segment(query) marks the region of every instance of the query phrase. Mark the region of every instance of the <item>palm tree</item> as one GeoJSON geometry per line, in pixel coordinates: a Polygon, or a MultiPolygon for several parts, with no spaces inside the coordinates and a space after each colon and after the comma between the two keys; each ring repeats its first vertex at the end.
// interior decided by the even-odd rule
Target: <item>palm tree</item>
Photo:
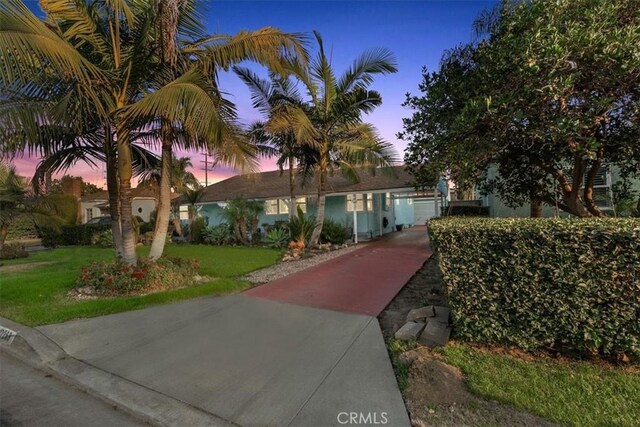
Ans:
{"type": "MultiPolygon", "coordinates": [[[[243,162],[251,151],[237,136],[233,106],[221,98],[213,76],[217,67],[227,68],[235,62],[246,59],[266,60],[301,51],[297,35],[285,34],[272,28],[234,36],[192,37],[198,35],[189,30],[199,26],[193,0],[176,2],[180,12],[190,12],[176,18],[177,28],[193,40],[181,46],[183,61],[175,68],[162,49],[158,50],[158,40],[170,41],[157,31],[170,29],[163,20],[157,19],[165,2],[129,2],[122,0],[86,3],[82,1],[41,0],[40,4],[47,17],[48,26],[34,16],[20,0],[5,0],[0,5],[0,80],[4,93],[12,93],[26,102],[1,117],[5,128],[24,129],[34,143],[43,139],[35,129],[42,123],[60,123],[76,132],[90,123],[103,130],[107,178],[117,251],[126,263],[136,263],[135,237],[131,220],[131,179],[133,175],[132,134],[148,127],[150,123],[160,123],[159,129],[153,129],[163,140],[164,175],[169,177],[170,147],[168,143],[176,126],[189,147],[195,144],[216,148],[230,161],[243,162]],[[36,109],[24,106],[34,99],[43,100],[36,109]],[[54,88],[58,97],[48,95],[54,88]]],[[[168,178],[161,186],[161,202],[170,198],[168,178]]],[[[167,230],[161,234],[162,246],[154,245],[153,254],[161,253],[167,230]]],[[[159,213],[168,216],[169,204],[165,203],[159,213]]]]}
{"type": "Polygon", "coordinates": [[[317,201],[316,224],[310,240],[310,245],[317,245],[324,221],[327,177],[337,169],[354,182],[359,180],[359,169],[364,168],[375,174],[377,167],[391,166],[396,160],[392,145],[382,140],[374,126],[362,121],[362,115],[372,111],[383,102],[379,93],[368,89],[376,74],[387,74],[397,71],[393,55],[385,49],[370,50],[358,57],[350,68],[339,77],[335,75],[330,62],[325,53],[321,36],[314,32],[320,51],[308,70],[291,65],[295,75],[304,85],[309,99],[302,103],[286,103],[274,110],[265,126],[266,130],[274,134],[293,133],[297,144],[304,151],[299,160],[300,172],[305,180],[313,176],[317,190],[317,201]]]}
{"type": "MultiPolygon", "coordinates": [[[[291,79],[274,73],[270,73],[270,80],[263,79],[250,69],[242,67],[233,67],[236,74],[243,80],[250,90],[252,95],[253,107],[257,109],[267,118],[275,114],[282,108],[288,104],[304,108],[304,103],[300,93],[291,79]]],[[[249,134],[261,153],[269,157],[277,156],[277,164],[282,174],[285,164],[288,166],[289,192],[289,217],[293,218],[297,215],[295,191],[295,176],[294,172],[297,158],[301,156],[301,148],[296,141],[295,134],[292,130],[288,129],[278,133],[273,133],[266,130],[264,122],[256,122],[251,127],[249,134]]]]}

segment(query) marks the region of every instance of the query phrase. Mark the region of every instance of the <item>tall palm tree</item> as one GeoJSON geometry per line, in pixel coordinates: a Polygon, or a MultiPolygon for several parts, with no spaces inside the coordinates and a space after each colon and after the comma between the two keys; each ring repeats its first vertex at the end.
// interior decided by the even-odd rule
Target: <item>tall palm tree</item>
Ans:
{"type": "MultiPolygon", "coordinates": [[[[35,124],[62,122],[76,131],[87,123],[96,123],[104,132],[104,148],[107,167],[107,178],[117,251],[124,261],[131,264],[136,263],[135,238],[131,216],[131,179],[133,175],[132,134],[154,123],[160,123],[159,132],[164,144],[162,156],[167,166],[165,176],[169,176],[170,150],[166,141],[176,127],[186,135],[186,141],[220,149],[231,160],[243,161],[249,151],[238,137],[233,121],[235,112],[231,104],[222,99],[213,76],[217,67],[227,68],[235,62],[246,59],[266,60],[301,51],[297,36],[270,29],[229,36],[218,36],[199,38],[181,45],[182,57],[188,59],[175,69],[158,46],[158,40],[164,40],[158,30],[169,27],[156,25],[161,12],[157,6],[166,2],[130,2],[123,0],[87,3],[81,0],[42,0],[40,4],[46,15],[47,25],[32,14],[20,0],[5,0],[0,5],[0,79],[3,91],[9,90],[25,99],[34,96],[42,99],[51,87],[60,91],[60,96],[42,103],[41,109],[18,108],[2,117],[3,124],[15,129],[24,128],[26,134],[36,135],[35,124]],[[50,83],[46,88],[38,87],[39,82],[50,83]]],[[[177,18],[178,28],[183,25],[187,37],[196,36],[188,28],[198,28],[194,1],[176,2],[190,14],[177,18]]],[[[153,245],[154,254],[161,253],[166,233],[161,233],[161,247],[153,245]]],[[[161,200],[168,200],[168,180],[162,187],[161,200]]],[[[169,211],[167,203],[160,212],[169,211]]]]}
{"type": "MultiPolygon", "coordinates": [[[[270,73],[269,80],[260,78],[254,71],[243,67],[233,67],[236,74],[243,80],[250,90],[252,95],[253,107],[258,109],[267,119],[278,112],[282,108],[289,104],[304,108],[304,102],[300,93],[291,78],[274,73],[270,73]]],[[[257,122],[251,125],[249,133],[250,137],[258,147],[260,152],[268,157],[276,157],[278,166],[282,174],[285,164],[288,168],[289,192],[289,217],[293,218],[297,215],[295,191],[295,171],[296,162],[302,151],[296,140],[295,134],[290,128],[280,132],[267,132],[265,122],[257,122]]]]}
{"type": "Polygon", "coordinates": [[[362,121],[362,115],[371,112],[383,102],[379,93],[368,89],[375,75],[392,73],[397,71],[393,55],[387,49],[376,49],[365,52],[355,60],[352,66],[337,78],[325,51],[320,33],[314,32],[318,48],[317,57],[312,61],[308,70],[292,65],[295,75],[304,85],[308,98],[305,103],[287,103],[274,110],[265,127],[270,132],[277,134],[292,132],[298,144],[304,151],[299,161],[301,173],[305,179],[314,177],[317,193],[316,226],[309,241],[312,246],[318,243],[324,221],[327,178],[336,170],[340,170],[345,176],[355,182],[359,181],[359,169],[364,168],[375,174],[377,167],[391,166],[395,161],[395,154],[392,145],[382,140],[374,126],[362,121]]]}

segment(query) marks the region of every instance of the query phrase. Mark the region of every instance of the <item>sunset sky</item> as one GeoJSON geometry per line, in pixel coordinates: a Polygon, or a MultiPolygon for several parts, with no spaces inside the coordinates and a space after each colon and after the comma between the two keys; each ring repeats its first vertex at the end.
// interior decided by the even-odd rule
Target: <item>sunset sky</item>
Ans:
{"type": "MultiPolygon", "coordinates": [[[[435,70],[444,51],[472,39],[472,23],[482,10],[491,8],[495,2],[487,1],[249,1],[218,0],[205,2],[207,27],[210,33],[232,34],[240,30],[252,30],[267,26],[279,27],[282,31],[309,33],[315,29],[322,34],[326,50],[332,53],[334,70],[340,74],[363,51],[370,48],[383,47],[390,49],[397,58],[399,72],[392,75],[378,77],[372,86],[382,94],[384,104],[365,119],[377,126],[384,138],[396,146],[398,157],[402,158],[406,143],[397,139],[395,134],[402,129],[402,118],[410,116],[411,111],[401,106],[407,92],[417,93],[423,66],[435,70]]],[[[235,75],[229,73],[220,75],[220,87],[237,106],[240,118],[246,124],[261,118],[259,113],[252,108],[248,90],[235,75]]],[[[104,184],[103,168],[93,169],[83,164],[77,164],[67,174],[79,176],[100,186],[104,184]]],[[[38,159],[24,157],[14,160],[20,174],[31,175],[38,159]]],[[[204,184],[203,156],[196,153],[176,153],[181,156],[188,155],[192,157],[194,172],[204,184]]],[[[225,168],[218,168],[209,172],[209,184],[238,173],[225,168]]],[[[262,162],[262,170],[275,170],[274,161],[266,160],[262,162]]],[[[39,9],[36,1],[29,1],[28,5],[38,14],[39,9]]]]}

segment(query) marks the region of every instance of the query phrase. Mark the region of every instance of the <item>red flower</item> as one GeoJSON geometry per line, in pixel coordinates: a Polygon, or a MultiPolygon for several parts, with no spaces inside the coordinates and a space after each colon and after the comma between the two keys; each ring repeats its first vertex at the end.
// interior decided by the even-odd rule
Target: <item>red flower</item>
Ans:
{"type": "Polygon", "coordinates": [[[143,271],[136,271],[130,275],[132,276],[130,277],[137,279],[143,279],[145,276],[145,272],[143,271]]]}

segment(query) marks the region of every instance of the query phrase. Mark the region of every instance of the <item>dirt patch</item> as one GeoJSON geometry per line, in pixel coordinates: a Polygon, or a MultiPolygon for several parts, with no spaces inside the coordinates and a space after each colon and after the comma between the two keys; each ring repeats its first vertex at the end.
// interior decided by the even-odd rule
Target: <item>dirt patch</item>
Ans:
{"type": "MultiPolygon", "coordinates": [[[[463,373],[456,368],[445,363],[442,357],[426,348],[420,347],[402,354],[397,358],[408,368],[407,385],[403,392],[403,396],[413,427],[438,426],[551,426],[555,425],[541,418],[508,405],[482,399],[472,394],[467,388],[463,373]]],[[[447,306],[446,294],[437,263],[437,259],[434,255],[414,276],[378,318],[386,340],[392,338],[395,331],[403,325],[410,310],[425,305],[438,305],[447,306]]]]}
{"type": "Polygon", "coordinates": [[[17,273],[30,270],[31,269],[55,263],[50,261],[45,262],[36,262],[20,264],[10,265],[6,265],[0,266],[0,273],[17,273]]]}

